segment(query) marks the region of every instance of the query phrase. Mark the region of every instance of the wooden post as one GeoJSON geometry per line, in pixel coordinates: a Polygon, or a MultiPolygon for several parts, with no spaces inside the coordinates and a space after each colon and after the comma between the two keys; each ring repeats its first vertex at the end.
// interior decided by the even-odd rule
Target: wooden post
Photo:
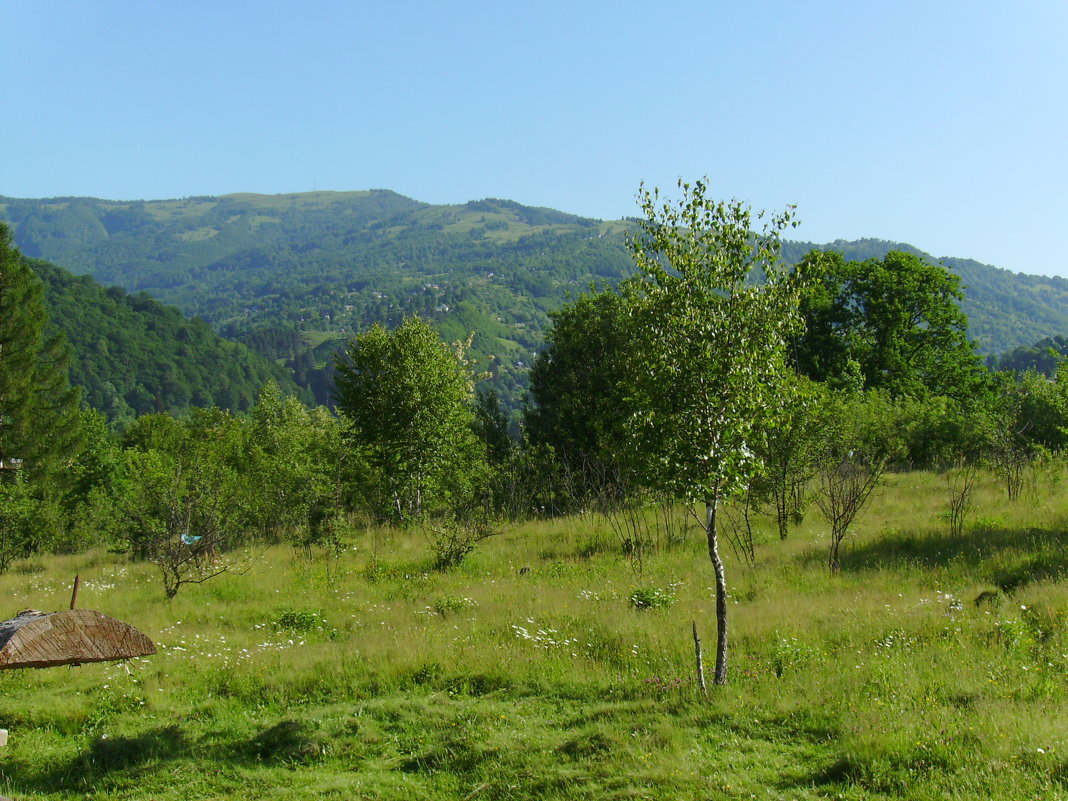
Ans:
{"type": "Polygon", "coordinates": [[[80,574],[76,574],[76,576],[73,585],[72,594],[70,604],[70,610],[74,610],[76,605],[77,596],[80,582],[80,574]]]}
{"type": "Polygon", "coordinates": [[[702,649],[701,642],[695,620],[692,622],[692,628],[695,650],[696,669],[698,682],[703,695],[707,695],[707,689],[704,672],[702,649]]]}

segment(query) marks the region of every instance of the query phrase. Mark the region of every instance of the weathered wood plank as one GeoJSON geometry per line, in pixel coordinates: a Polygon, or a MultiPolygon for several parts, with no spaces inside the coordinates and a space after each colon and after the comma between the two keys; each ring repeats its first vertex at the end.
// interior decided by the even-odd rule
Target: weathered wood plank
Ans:
{"type": "Polygon", "coordinates": [[[0,669],[36,668],[123,659],[153,654],[157,651],[150,639],[130,625],[92,610],[83,609],[46,613],[26,610],[13,619],[0,622],[0,669]]]}

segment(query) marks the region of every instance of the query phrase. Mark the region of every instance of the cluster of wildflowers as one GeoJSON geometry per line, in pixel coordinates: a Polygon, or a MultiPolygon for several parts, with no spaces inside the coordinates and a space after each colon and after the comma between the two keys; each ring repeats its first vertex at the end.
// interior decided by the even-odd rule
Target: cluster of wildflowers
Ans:
{"type": "MultiPolygon", "coordinates": [[[[158,655],[166,659],[187,660],[202,663],[206,660],[218,660],[224,666],[245,662],[264,652],[279,651],[306,645],[306,639],[302,636],[279,638],[266,638],[248,648],[238,648],[228,643],[225,635],[220,634],[214,637],[194,633],[190,635],[182,635],[176,630],[182,625],[182,621],[177,621],[172,625],[161,630],[160,635],[174,634],[174,639],[167,642],[157,640],[158,655]]],[[[253,629],[262,631],[275,630],[271,623],[254,624],[253,629]]]]}
{"type": "Polygon", "coordinates": [[[949,592],[943,592],[936,589],[934,599],[928,598],[920,598],[919,602],[921,606],[930,604],[933,602],[947,609],[946,615],[951,617],[955,613],[963,610],[963,604],[960,599],[949,592]]]}
{"type": "MultiPolygon", "coordinates": [[[[576,638],[564,636],[555,628],[538,628],[533,631],[524,626],[513,624],[510,626],[516,637],[529,643],[535,647],[545,649],[571,649],[576,647],[579,642],[576,638]]],[[[527,618],[527,624],[534,624],[533,619],[527,618]]],[[[572,652],[572,656],[577,656],[576,652],[572,652]]]]}
{"type": "Polygon", "coordinates": [[[466,596],[444,596],[435,600],[433,604],[416,611],[416,614],[431,615],[437,615],[443,617],[453,614],[459,614],[475,607],[478,605],[476,601],[466,596]]]}
{"type": "Polygon", "coordinates": [[[888,653],[894,651],[910,651],[916,644],[916,640],[901,629],[896,629],[889,632],[874,643],[876,652],[888,653]]]}

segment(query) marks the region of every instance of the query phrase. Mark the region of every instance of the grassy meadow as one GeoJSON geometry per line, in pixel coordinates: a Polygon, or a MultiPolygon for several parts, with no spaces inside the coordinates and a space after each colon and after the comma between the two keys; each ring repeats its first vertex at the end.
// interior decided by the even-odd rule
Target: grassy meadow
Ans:
{"type": "Polygon", "coordinates": [[[677,512],[687,534],[636,563],[624,557],[612,524],[597,515],[523,523],[488,541],[451,574],[429,572],[428,538],[419,532],[363,531],[341,554],[303,553],[281,545],[241,554],[242,570],[183,590],[169,603],[153,567],[104,552],[22,561],[0,579],[5,618],[24,608],[66,609],[73,576],[81,573],[79,604],[138,626],[158,644],[158,655],[128,663],[0,672],[0,723],[11,735],[0,755],[0,793],[19,799],[638,799],[1068,799],[1068,490],[1058,469],[1036,476],[1026,496],[1011,505],[990,478],[982,479],[963,535],[948,535],[946,482],[931,473],[892,474],[846,543],[841,576],[831,576],[826,568],[827,528],[815,512],[783,543],[765,520],[752,567],[726,551],[732,596],[730,684],[701,696],[695,685],[691,621],[698,621],[711,671],[714,630],[713,578],[701,531],[683,509],[677,512]]]}

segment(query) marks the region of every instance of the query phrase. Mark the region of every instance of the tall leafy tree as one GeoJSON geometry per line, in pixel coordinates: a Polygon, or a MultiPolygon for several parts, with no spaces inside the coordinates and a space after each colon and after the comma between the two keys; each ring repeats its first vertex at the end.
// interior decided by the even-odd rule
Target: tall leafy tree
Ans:
{"type": "Polygon", "coordinates": [[[931,264],[911,253],[892,251],[883,258],[847,263],[839,253],[812,251],[802,260],[806,268],[822,275],[803,295],[802,310],[806,323],[805,333],[794,342],[793,352],[799,371],[815,380],[848,383],[851,372],[859,372],[865,388],[885,390],[893,396],[921,397],[940,394],[964,399],[976,391],[981,385],[982,364],[967,336],[968,320],[959,305],[963,297],[959,278],[942,266],[931,264]]]}
{"type": "Polygon", "coordinates": [[[530,372],[530,404],[525,411],[525,430],[528,441],[535,447],[550,447],[569,475],[585,477],[584,488],[593,492],[619,465],[625,439],[626,408],[624,402],[625,390],[621,380],[625,367],[626,350],[630,343],[630,320],[624,299],[614,291],[580,295],[576,301],[552,314],[552,327],[546,337],[546,345],[535,359],[530,372]]]}
{"type": "Polygon", "coordinates": [[[626,286],[638,346],[632,350],[632,428],[647,480],[703,505],[708,552],[715,573],[717,634],[715,683],[726,684],[728,648],[727,585],[719,544],[717,513],[724,498],[746,487],[760,467],[751,445],[760,427],[775,426],[787,382],[786,343],[799,327],[797,273],[787,269],[780,259],[780,232],[792,223],[790,211],[772,217],[756,231],[751,210],[739,201],[719,202],[710,199],[706,182],[680,183],[681,199],[662,202],[658,190],[640,189],[639,200],[645,218],[631,246],[640,274],[626,286]]]}
{"type": "Polygon", "coordinates": [[[310,411],[294,397],[282,397],[276,384],[268,382],[261,391],[258,403],[252,410],[246,448],[249,463],[247,473],[253,477],[254,487],[250,488],[255,499],[249,517],[266,540],[281,537],[303,546],[320,543],[336,533],[346,505],[341,485],[350,465],[339,443],[338,420],[323,409],[310,411]]]}
{"type": "Polygon", "coordinates": [[[308,412],[296,399],[284,399],[273,381],[265,384],[260,393],[258,402],[251,412],[251,429],[246,447],[255,480],[256,502],[252,511],[253,518],[264,539],[270,541],[306,522],[313,493],[314,469],[310,437],[311,429],[308,412]]]}
{"type": "Polygon", "coordinates": [[[43,287],[14,246],[8,229],[0,223],[0,457],[8,467],[14,460],[20,460],[28,475],[37,477],[70,458],[77,449],[79,429],[77,418],[79,392],[69,386],[67,375],[67,349],[61,337],[45,339],[44,331],[47,320],[43,302],[43,287]]]}
{"type": "Polygon", "coordinates": [[[408,318],[392,333],[378,324],[352,338],[343,357],[338,357],[335,396],[337,407],[349,421],[349,441],[377,473],[374,485],[383,489],[386,503],[377,503],[377,510],[401,525],[419,517],[427,506],[463,491],[479,462],[480,451],[473,429],[474,415],[469,401],[473,390],[471,374],[463,354],[445,344],[421,317],[408,318]]]}

